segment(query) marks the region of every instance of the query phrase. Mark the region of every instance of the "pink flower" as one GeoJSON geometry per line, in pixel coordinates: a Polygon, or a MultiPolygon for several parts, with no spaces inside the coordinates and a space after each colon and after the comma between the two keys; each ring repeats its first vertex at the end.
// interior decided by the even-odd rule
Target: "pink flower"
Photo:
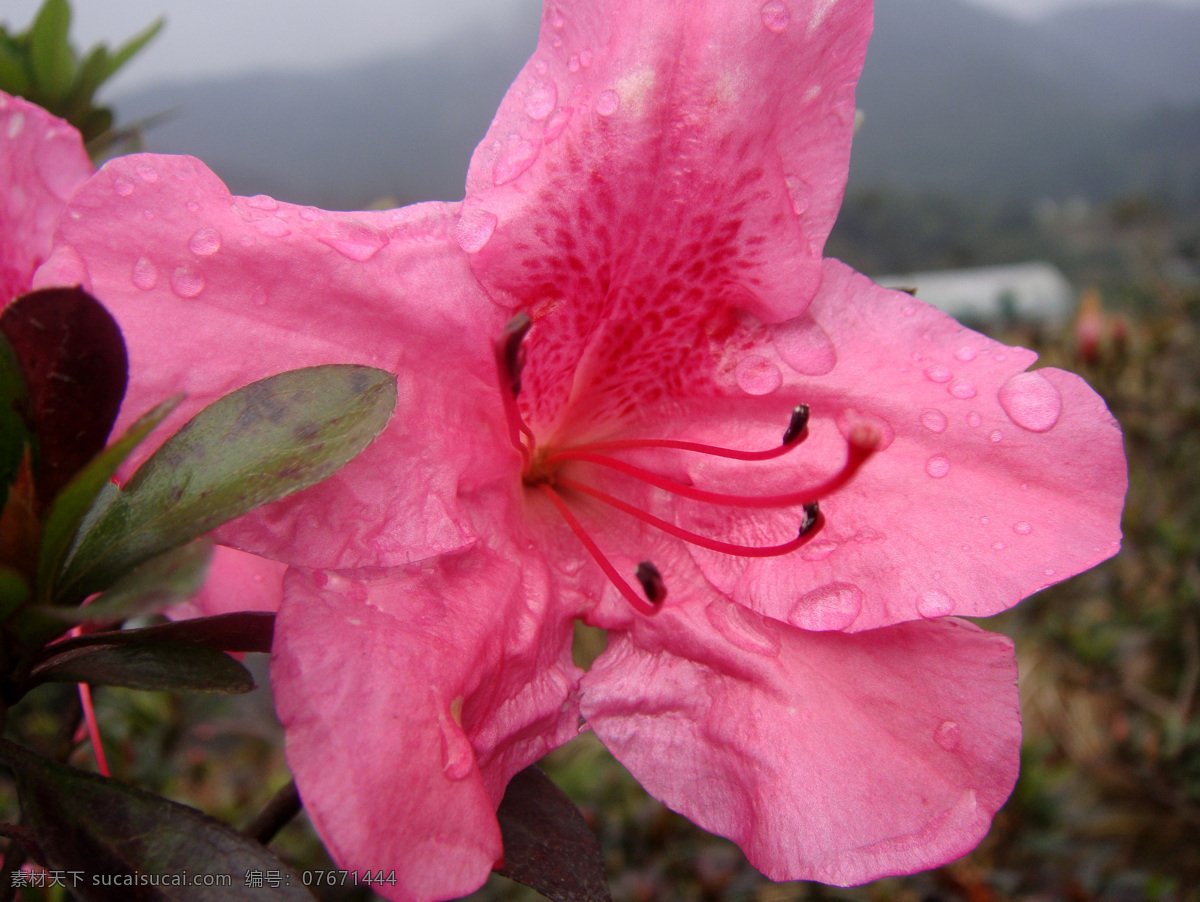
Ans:
{"type": "Polygon", "coordinates": [[[346,215],[234,196],[195,159],[143,156],[109,163],[76,198],[42,277],[85,280],[112,304],[131,345],[131,416],[149,399],[187,390],[181,418],[221,393],[283,368],[330,362],[372,363],[399,374],[400,410],[380,439],[333,478],[226,528],[224,541],[288,564],[271,672],[290,762],[310,817],[342,868],[397,870],[396,899],[450,898],[478,887],[503,852],[494,812],[510,777],[588,724],[650,791],[706,828],[733,838],[768,876],[850,884],[945,863],[976,845],[1016,780],[1020,728],[1011,642],[947,615],[987,616],[1116,552],[1126,479],[1120,432],[1102,402],[1078,377],[1053,369],[1026,372],[1036,355],[990,341],[904,294],[884,290],[820,253],[844,190],[858,74],[872,18],[864,0],[728,0],[677,7],[654,0],[581,0],[565,10],[548,3],[538,49],[516,80],[470,166],[466,201],[346,215]],[[574,619],[608,628],[609,646],[585,676],[571,662],[574,619]],[[766,452],[743,461],[679,442],[766,452]],[[806,431],[793,409],[811,405],[806,431]]]}
{"type": "Polygon", "coordinates": [[[93,171],[78,131],[38,106],[0,91],[0,308],[28,289],[34,272],[49,254],[55,224],[64,204],[93,171]]]}

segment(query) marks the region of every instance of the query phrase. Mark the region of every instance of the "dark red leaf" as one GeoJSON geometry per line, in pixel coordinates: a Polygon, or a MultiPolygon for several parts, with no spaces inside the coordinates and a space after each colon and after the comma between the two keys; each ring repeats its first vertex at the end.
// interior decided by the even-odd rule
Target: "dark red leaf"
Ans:
{"type": "Polygon", "coordinates": [[[25,377],[28,394],[26,418],[39,443],[38,497],[47,504],[80,468],[104,447],[125,393],[127,377],[127,357],[123,338],[115,321],[101,304],[80,288],[47,288],[20,296],[0,314],[0,330],[13,347],[25,377]]]}
{"type": "Polygon", "coordinates": [[[532,766],[518,773],[510,782],[497,813],[503,840],[504,860],[497,872],[531,888],[555,902],[610,902],[605,865],[599,844],[576,806],[541,770],[532,766]]]}
{"type": "Polygon", "coordinates": [[[24,851],[27,857],[44,867],[48,864],[46,857],[38,844],[35,836],[29,828],[14,824],[0,823],[0,836],[4,836],[18,843],[24,851]]]}
{"type": "Polygon", "coordinates": [[[175,642],[200,644],[223,651],[238,652],[271,652],[275,614],[267,612],[242,612],[175,622],[138,629],[94,633],[62,641],[46,648],[45,656],[84,646],[175,642]]]}

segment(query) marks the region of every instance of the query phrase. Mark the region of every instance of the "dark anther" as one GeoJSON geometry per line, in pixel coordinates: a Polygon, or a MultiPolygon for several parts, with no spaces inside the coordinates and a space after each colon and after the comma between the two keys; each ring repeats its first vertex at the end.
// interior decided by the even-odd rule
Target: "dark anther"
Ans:
{"type": "Polygon", "coordinates": [[[519,395],[521,388],[521,375],[525,361],[525,349],[522,342],[532,325],[531,319],[526,313],[518,313],[506,324],[501,334],[500,344],[505,372],[509,380],[509,386],[515,398],[519,395]]]}
{"type": "Polygon", "coordinates": [[[635,575],[642,586],[648,600],[654,604],[660,604],[666,599],[667,589],[660,573],[653,563],[643,560],[636,569],[635,575]]]}
{"type": "Polygon", "coordinates": [[[809,419],[810,409],[808,405],[804,404],[799,404],[793,409],[789,424],[783,436],[783,445],[788,445],[795,441],[802,433],[805,429],[809,419]]]}
{"type": "Polygon", "coordinates": [[[803,506],[804,516],[801,523],[799,531],[799,536],[803,537],[809,534],[818,524],[820,517],[819,506],[817,502],[813,502],[803,506]]]}

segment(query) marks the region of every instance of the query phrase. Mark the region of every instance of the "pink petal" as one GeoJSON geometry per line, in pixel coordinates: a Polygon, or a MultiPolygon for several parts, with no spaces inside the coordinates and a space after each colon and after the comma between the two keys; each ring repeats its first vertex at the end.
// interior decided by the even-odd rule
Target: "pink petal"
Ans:
{"type": "Polygon", "coordinates": [[[712,378],[708,344],[719,348],[733,309],[749,310],[769,321],[785,320],[806,308],[820,280],[819,257],[844,189],[854,112],[853,93],[872,21],[869,1],[786,0],[690,3],[686,11],[650,0],[590,1],[568,7],[547,2],[538,49],[514,84],[471,164],[459,236],[482,283],[496,299],[528,310],[539,323],[533,341],[555,352],[531,355],[526,374],[534,425],[557,426],[574,384],[588,384],[587,409],[598,422],[630,417],[636,407],[684,396],[712,378]]]}
{"type": "Polygon", "coordinates": [[[707,605],[669,606],[654,618],[642,618],[629,633],[610,634],[610,645],[583,680],[582,709],[592,729],[650,793],[704,828],[735,840],[756,867],[773,879],[811,879],[843,886],[930,868],[962,856],[979,842],[1016,781],[1020,740],[1015,658],[1010,640],[957,620],[918,622],[851,635],[802,632],[717,598],[707,605]]]}
{"type": "Polygon", "coordinates": [[[189,396],[157,435],[164,438],[202,406],[248,382],[301,366],[334,363],[370,364],[400,374],[398,412],[381,438],[333,479],[256,513],[221,533],[223,542],[307,567],[389,566],[470,544],[475,536],[459,506],[459,478],[485,478],[494,466],[507,463],[484,425],[504,415],[491,388],[496,379],[489,343],[508,317],[481,293],[448,229],[456,221],[454,208],[432,203],[390,212],[332,213],[277,202],[267,197],[236,198],[199,160],[144,154],[111,161],[77,193],[61,226],[53,257],[38,273],[38,282],[85,281],[117,318],[129,348],[131,384],[117,429],[175,391],[189,396]]]}
{"type": "Polygon", "coordinates": [[[282,596],[282,581],[287,565],[224,546],[219,545],[214,548],[213,557],[205,583],[200,592],[187,601],[171,610],[171,616],[179,619],[248,611],[278,611],[282,596]]]}
{"type": "Polygon", "coordinates": [[[510,549],[503,555],[480,548],[378,576],[289,573],[276,626],[271,678],[277,709],[286,732],[288,758],[308,815],[342,869],[397,871],[399,886],[376,888],[389,899],[417,900],[456,897],[480,887],[502,852],[495,810],[512,775],[577,733],[578,711],[575,695],[579,672],[571,661],[572,622],[568,613],[552,610],[545,566],[510,549]]]}
{"type": "MultiPolygon", "coordinates": [[[[750,561],[697,550],[694,556],[716,589],[761,612],[803,628],[863,630],[922,617],[990,615],[1115,554],[1120,545],[1120,517],[1128,480],[1120,430],[1102,400],[1079,377],[1053,368],[1024,372],[1036,358],[1032,351],[1000,345],[901,292],[887,291],[830,259],[820,293],[802,320],[770,328],[772,339],[756,349],[782,371],[784,388],[772,396],[777,413],[763,424],[762,403],[750,398],[742,407],[741,423],[723,425],[723,443],[768,448],[786,421],[786,406],[801,400],[813,406],[809,440],[774,467],[720,466],[702,460],[688,470],[696,484],[757,495],[813,483],[837,471],[845,457],[848,427],[867,419],[882,428],[887,446],[871,458],[849,485],[820,501],[827,526],[811,544],[787,557],[750,561]]],[[[723,510],[678,507],[682,525],[752,537],[762,544],[795,529],[796,510],[739,517],[723,510]]]]}
{"type": "Polygon", "coordinates": [[[65,203],[93,170],[79,134],[73,127],[26,100],[0,92],[0,262],[0,306],[6,304],[15,296],[29,289],[34,270],[49,256],[54,226],[65,203]]]}

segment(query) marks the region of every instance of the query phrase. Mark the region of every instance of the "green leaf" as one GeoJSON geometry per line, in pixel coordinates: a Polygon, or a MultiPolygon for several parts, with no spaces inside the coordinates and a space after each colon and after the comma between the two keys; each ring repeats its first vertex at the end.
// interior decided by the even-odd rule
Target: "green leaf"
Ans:
{"type": "MultiPolygon", "coordinates": [[[[114,443],[101,453],[72,479],[56,498],[45,521],[38,561],[38,583],[40,598],[49,599],[54,591],[54,578],[67,553],[73,538],[96,501],[103,500],[102,491],[121,464],[150,431],[178,405],[184,396],[178,395],[158,405],[140,418],[114,443]]],[[[116,498],[116,488],[110,488],[107,498],[116,498]]],[[[81,601],[87,594],[76,597],[74,601],[81,601]]]]}
{"type": "Polygon", "coordinates": [[[29,32],[30,52],[34,78],[42,105],[53,106],[66,98],[74,80],[77,62],[68,38],[71,14],[67,0],[46,0],[38,14],[29,32]]]}
{"type": "Polygon", "coordinates": [[[58,585],[58,598],[80,598],[110,586],[120,575],[152,557],[191,540],[256,507],[320,482],[361,452],[385,426],[397,401],[394,375],[363,366],[335,365],[294,370],[248,385],[205,408],[148,459],[81,538],[58,585]]]}
{"type": "Polygon", "coordinates": [[[6,621],[13,613],[23,605],[30,595],[30,589],[24,577],[17,571],[0,563],[0,623],[6,621]]]}
{"type": "Polygon", "coordinates": [[[45,616],[59,622],[68,624],[118,622],[138,615],[155,612],[191,597],[203,586],[212,557],[213,541],[201,539],[156,557],[133,569],[90,604],[74,608],[56,606],[31,609],[30,613],[45,616]]]}
{"type": "Polygon", "coordinates": [[[102,80],[106,80],[120,69],[161,31],[165,24],[165,18],[160,16],[144,29],[136,34],[118,48],[109,56],[107,70],[102,80]]]}
{"type": "Polygon", "coordinates": [[[8,491],[15,479],[25,453],[25,448],[32,443],[32,436],[22,415],[28,399],[26,384],[17,355],[8,341],[0,333],[0,509],[4,506],[8,491]]]}
{"type": "Polygon", "coordinates": [[[70,890],[84,902],[148,899],[167,902],[312,902],[299,876],[264,847],[203,813],[113,780],[56,764],[7,741],[0,740],[0,757],[14,773],[22,810],[50,869],[66,872],[113,875],[108,886],[96,886],[95,881],[82,879],[70,890]],[[138,874],[181,875],[196,877],[231,878],[231,885],[205,886],[188,885],[147,888],[124,882],[136,879],[138,874]],[[280,873],[281,885],[247,885],[246,873],[280,873]]]}
{"type": "Polygon", "coordinates": [[[196,643],[165,642],[138,644],[95,644],[58,651],[32,669],[26,688],[44,682],[65,682],[117,686],[141,690],[185,692],[243,693],[256,688],[252,678],[244,667],[224,652],[196,643]]]}
{"type": "Polygon", "coordinates": [[[27,67],[28,63],[27,58],[18,45],[5,35],[0,35],[0,89],[12,95],[26,95],[31,87],[27,67]]]}

